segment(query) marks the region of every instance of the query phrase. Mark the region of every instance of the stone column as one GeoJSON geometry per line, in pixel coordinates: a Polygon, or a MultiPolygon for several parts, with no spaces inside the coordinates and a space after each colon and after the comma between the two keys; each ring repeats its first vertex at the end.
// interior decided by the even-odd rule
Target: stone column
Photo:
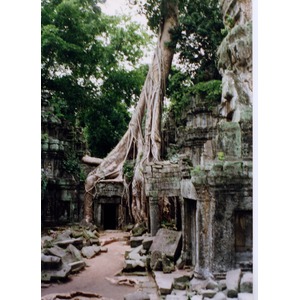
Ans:
{"type": "Polygon", "coordinates": [[[154,236],[155,236],[157,232],[160,227],[159,211],[158,200],[158,196],[151,196],[153,197],[149,197],[149,210],[150,218],[150,227],[151,235],[154,236]]]}
{"type": "Polygon", "coordinates": [[[205,278],[213,277],[211,272],[213,255],[213,218],[215,211],[215,202],[213,197],[209,191],[208,187],[202,186],[199,192],[200,197],[200,201],[197,201],[196,214],[196,242],[195,246],[196,248],[195,267],[194,271],[195,273],[195,277],[201,278],[205,278]]]}
{"type": "Polygon", "coordinates": [[[194,273],[196,278],[203,278],[203,272],[200,266],[200,251],[203,251],[203,249],[200,250],[200,241],[199,241],[201,229],[201,203],[198,199],[196,206],[196,230],[195,249],[195,262],[194,273]]]}

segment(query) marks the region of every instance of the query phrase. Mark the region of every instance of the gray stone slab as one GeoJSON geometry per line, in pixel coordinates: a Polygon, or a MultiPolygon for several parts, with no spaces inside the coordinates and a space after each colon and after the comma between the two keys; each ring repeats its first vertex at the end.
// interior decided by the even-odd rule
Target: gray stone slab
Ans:
{"type": "Polygon", "coordinates": [[[62,241],[70,238],[70,236],[72,232],[71,230],[66,230],[62,232],[57,235],[56,240],[58,241],[62,241]]]}
{"type": "Polygon", "coordinates": [[[216,293],[214,297],[211,299],[216,300],[227,300],[227,296],[222,292],[217,292],[219,293],[216,293]]]}
{"type": "Polygon", "coordinates": [[[70,244],[67,248],[66,250],[73,255],[74,259],[78,261],[81,261],[82,259],[81,251],[77,249],[74,245],[70,244]]]}
{"type": "Polygon", "coordinates": [[[221,291],[226,289],[226,279],[223,279],[219,280],[219,290],[221,291]]]}
{"type": "Polygon", "coordinates": [[[61,258],[66,254],[65,250],[60,247],[56,245],[52,247],[47,250],[47,252],[53,255],[57,256],[61,258]]]}
{"type": "Polygon", "coordinates": [[[99,253],[101,252],[101,247],[99,246],[94,245],[92,246],[86,246],[81,249],[81,252],[83,256],[89,259],[94,257],[95,256],[99,253]]]}
{"type": "Polygon", "coordinates": [[[94,250],[96,255],[97,255],[102,252],[102,247],[101,246],[93,245],[92,246],[94,250]]]}
{"type": "Polygon", "coordinates": [[[241,269],[234,269],[236,270],[231,270],[226,273],[226,284],[228,292],[227,293],[227,297],[232,298],[236,297],[238,293],[239,289],[240,282],[241,276],[242,274],[241,269]]]}
{"type": "Polygon", "coordinates": [[[74,261],[76,262],[72,262],[68,264],[71,268],[71,272],[74,273],[79,271],[85,268],[86,265],[84,261],[74,261]]]}
{"type": "Polygon", "coordinates": [[[171,294],[172,295],[183,296],[187,296],[187,291],[185,290],[179,290],[175,288],[173,288],[171,294]]]}
{"type": "Polygon", "coordinates": [[[164,273],[160,272],[154,272],[155,274],[155,280],[159,291],[161,295],[166,295],[171,293],[173,284],[173,277],[169,276],[165,276],[161,275],[164,273]]]}
{"type": "Polygon", "coordinates": [[[194,277],[190,282],[190,286],[192,290],[200,289],[204,289],[206,287],[208,280],[202,280],[194,277]]]}
{"type": "Polygon", "coordinates": [[[253,299],[253,294],[251,293],[239,293],[238,296],[238,300],[253,300],[254,298],[253,299]]]}
{"type": "Polygon", "coordinates": [[[130,238],[130,246],[133,248],[137,247],[141,245],[142,245],[142,243],[144,239],[144,237],[142,236],[134,236],[130,238]]]}
{"type": "Polygon", "coordinates": [[[211,279],[208,279],[207,286],[206,284],[206,289],[215,289],[219,290],[219,284],[215,281],[211,279]]]}
{"type": "Polygon", "coordinates": [[[44,263],[48,263],[53,264],[51,263],[57,264],[61,262],[61,258],[56,256],[50,255],[46,255],[42,253],[41,256],[41,262],[44,263]]]}
{"type": "Polygon", "coordinates": [[[124,266],[123,270],[126,271],[132,271],[136,269],[137,268],[141,269],[139,268],[145,269],[145,263],[143,261],[139,260],[136,260],[128,259],[124,261],[124,266]]]}
{"type": "Polygon", "coordinates": [[[124,300],[150,300],[150,295],[146,293],[141,291],[136,291],[138,292],[131,293],[124,296],[124,300]]]}
{"type": "Polygon", "coordinates": [[[180,243],[182,235],[180,231],[175,231],[167,229],[162,228],[160,229],[159,229],[156,235],[150,248],[150,252],[156,251],[160,251],[161,253],[165,253],[167,257],[168,257],[174,261],[179,257],[180,251],[180,243]]]}
{"type": "Polygon", "coordinates": [[[154,238],[155,237],[145,237],[142,243],[143,248],[148,251],[150,248],[153,242],[154,238]]]}
{"type": "Polygon", "coordinates": [[[188,298],[188,296],[178,295],[167,295],[165,299],[166,300],[187,300],[188,298]]]}
{"type": "Polygon", "coordinates": [[[61,258],[56,256],[50,255],[46,255],[42,253],[41,256],[41,267],[43,270],[48,269],[58,269],[61,264],[61,258]]]}
{"type": "Polygon", "coordinates": [[[71,267],[68,265],[64,264],[59,270],[42,270],[41,275],[41,280],[44,282],[49,282],[53,280],[59,280],[67,278],[71,271],[71,267]]]}
{"type": "Polygon", "coordinates": [[[207,290],[202,290],[201,293],[203,296],[203,297],[212,298],[217,294],[217,291],[216,290],[206,289],[207,290]]]}
{"type": "Polygon", "coordinates": [[[191,297],[191,300],[203,300],[203,296],[201,295],[195,295],[191,297]]]}
{"type": "Polygon", "coordinates": [[[62,240],[55,242],[55,244],[63,248],[65,248],[69,245],[71,244],[76,245],[83,245],[83,238],[79,237],[81,238],[73,238],[62,240]]]}
{"type": "Polygon", "coordinates": [[[243,293],[253,293],[253,274],[250,272],[248,272],[244,274],[243,275],[241,279],[240,286],[240,292],[243,293]]]}

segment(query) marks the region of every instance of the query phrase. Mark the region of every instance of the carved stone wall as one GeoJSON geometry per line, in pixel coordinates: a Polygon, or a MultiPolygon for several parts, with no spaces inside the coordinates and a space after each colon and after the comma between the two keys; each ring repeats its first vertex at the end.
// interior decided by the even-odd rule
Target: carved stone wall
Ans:
{"type": "Polygon", "coordinates": [[[191,99],[191,103],[182,114],[179,126],[170,120],[165,129],[166,152],[171,153],[177,150],[179,154],[184,154],[189,158],[192,169],[180,178],[180,194],[183,240],[182,259],[193,265],[195,276],[207,278],[212,274],[225,271],[235,267],[252,268],[252,204],[253,198],[252,187],[252,89],[252,14],[251,1],[225,0],[220,2],[228,33],[221,44],[218,51],[219,61],[219,69],[222,76],[222,95],[219,106],[210,110],[204,105],[202,99],[198,97],[191,99]]]}
{"type": "MultiPolygon", "coordinates": [[[[81,136],[80,132],[77,131],[61,118],[56,117],[45,94],[42,98],[41,115],[41,131],[42,135],[41,148],[42,187],[41,204],[41,216],[42,226],[55,225],[76,222],[82,220],[82,209],[84,188],[84,184],[80,177],[73,174],[67,170],[66,165],[70,152],[74,153],[79,162],[85,151],[85,145],[81,136]]],[[[81,165],[83,173],[85,167],[81,165]]],[[[87,173],[89,169],[84,172],[87,173]]]]}
{"type": "Polygon", "coordinates": [[[126,222],[126,206],[122,204],[122,199],[124,195],[124,186],[122,181],[107,181],[105,182],[99,182],[96,186],[96,194],[93,201],[94,209],[93,207],[94,215],[94,221],[97,226],[102,229],[120,229],[126,222]]]}

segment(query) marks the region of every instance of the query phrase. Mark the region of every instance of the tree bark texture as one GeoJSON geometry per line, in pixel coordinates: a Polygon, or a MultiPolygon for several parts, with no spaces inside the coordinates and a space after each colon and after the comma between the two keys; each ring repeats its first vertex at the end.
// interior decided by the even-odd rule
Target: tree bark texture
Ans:
{"type": "Polygon", "coordinates": [[[92,202],[95,191],[95,187],[98,182],[102,182],[114,180],[124,180],[123,168],[124,162],[128,159],[135,161],[134,174],[132,181],[131,209],[131,214],[135,222],[139,223],[147,220],[147,205],[145,192],[143,171],[145,163],[153,161],[159,161],[161,157],[161,120],[163,100],[165,95],[167,77],[170,71],[174,52],[168,45],[172,38],[170,32],[177,24],[177,5],[172,1],[168,1],[168,9],[160,27],[158,41],[146,79],[136,107],[129,124],[128,129],[120,141],[116,146],[87,177],[85,185],[84,210],[84,220],[87,222],[92,222],[93,218],[92,202]],[[141,127],[145,116],[144,128],[141,127]]]}

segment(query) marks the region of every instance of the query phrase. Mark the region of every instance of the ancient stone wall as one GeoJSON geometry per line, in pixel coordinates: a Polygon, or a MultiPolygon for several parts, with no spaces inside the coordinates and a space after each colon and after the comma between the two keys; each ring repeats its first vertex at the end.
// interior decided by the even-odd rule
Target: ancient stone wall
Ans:
{"type": "Polygon", "coordinates": [[[97,226],[101,229],[121,229],[124,225],[128,223],[127,218],[127,214],[126,205],[122,202],[124,202],[124,186],[123,181],[106,181],[104,182],[99,182],[96,186],[95,195],[93,203],[94,207],[94,221],[97,226]]]}
{"type": "Polygon", "coordinates": [[[79,166],[80,161],[85,151],[85,144],[80,133],[70,126],[62,118],[58,118],[54,113],[53,109],[50,105],[46,94],[42,96],[41,116],[41,132],[42,136],[41,145],[42,190],[41,201],[41,214],[42,226],[55,225],[81,221],[82,215],[82,208],[84,188],[84,175],[90,170],[86,170],[84,165],[79,166]],[[80,169],[82,172],[82,176],[80,176],[80,169]],[[75,173],[75,166],[77,168],[75,173]]]}
{"type": "Polygon", "coordinates": [[[169,122],[165,132],[166,152],[171,153],[177,150],[179,154],[184,154],[190,159],[191,169],[178,179],[181,185],[180,194],[183,240],[182,259],[194,266],[195,277],[209,277],[212,273],[221,272],[237,267],[251,267],[252,261],[252,204],[253,200],[252,189],[252,143],[252,16],[251,1],[225,0],[220,2],[222,9],[224,20],[228,33],[221,44],[218,51],[219,61],[219,69],[222,76],[222,95],[219,106],[214,109],[209,109],[204,105],[205,101],[198,96],[192,99],[190,104],[182,114],[181,123],[179,127],[173,122],[169,122]]]}

